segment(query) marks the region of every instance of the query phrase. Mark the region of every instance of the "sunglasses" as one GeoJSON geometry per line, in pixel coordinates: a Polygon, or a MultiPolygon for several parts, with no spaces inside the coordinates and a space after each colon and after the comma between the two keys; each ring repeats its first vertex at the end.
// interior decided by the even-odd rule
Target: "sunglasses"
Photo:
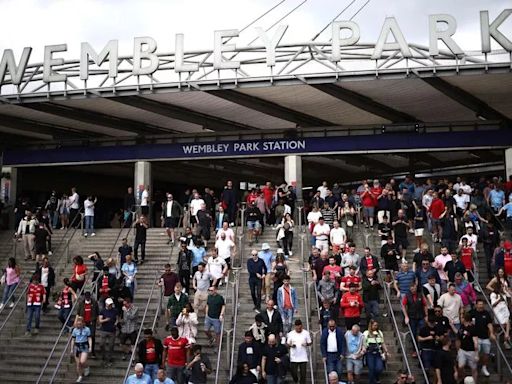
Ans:
{"type": "Polygon", "coordinates": [[[214,292],[214,290],[212,289],[208,289],[208,292],[214,292]]]}

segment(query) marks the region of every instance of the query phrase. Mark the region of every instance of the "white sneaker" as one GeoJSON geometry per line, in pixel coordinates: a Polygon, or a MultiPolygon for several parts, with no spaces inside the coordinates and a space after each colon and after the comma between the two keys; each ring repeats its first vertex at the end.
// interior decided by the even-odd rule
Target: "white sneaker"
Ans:
{"type": "Polygon", "coordinates": [[[292,257],[293,255],[292,251],[289,251],[289,256],[292,257]]]}
{"type": "Polygon", "coordinates": [[[12,301],[11,304],[10,303],[9,308],[13,308],[15,305],[14,301],[13,303],[12,301]]]}
{"type": "Polygon", "coordinates": [[[3,309],[5,305],[3,304],[4,303],[0,304],[0,310],[2,310],[3,309]]]}
{"type": "Polygon", "coordinates": [[[83,379],[83,376],[79,376],[76,381],[76,383],[81,383],[83,379]]]}
{"type": "Polygon", "coordinates": [[[48,251],[48,256],[52,256],[53,252],[52,251],[48,251]]]}
{"type": "Polygon", "coordinates": [[[86,233],[85,232],[84,237],[88,237],[88,234],[86,233]]]}
{"type": "Polygon", "coordinates": [[[489,377],[490,375],[489,371],[488,371],[486,366],[484,366],[486,365],[482,366],[481,372],[484,376],[489,377]]]}
{"type": "Polygon", "coordinates": [[[91,237],[93,237],[97,235],[93,232],[91,235],[91,237]]]}

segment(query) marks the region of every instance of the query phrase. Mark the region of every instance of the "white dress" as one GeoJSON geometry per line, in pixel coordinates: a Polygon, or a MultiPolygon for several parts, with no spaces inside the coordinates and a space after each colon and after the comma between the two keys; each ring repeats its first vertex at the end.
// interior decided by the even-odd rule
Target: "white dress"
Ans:
{"type": "Polygon", "coordinates": [[[196,341],[198,321],[196,312],[190,312],[187,317],[182,314],[184,313],[180,313],[176,321],[176,325],[179,332],[179,336],[188,339],[190,344],[195,344],[196,341]]]}
{"type": "Polygon", "coordinates": [[[491,302],[493,309],[495,317],[496,322],[500,324],[504,324],[508,323],[510,317],[510,313],[505,295],[501,294],[497,294],[493,292],[490,296],[491,302]],[[505,299],[501,301],[495,307],[494,305],[500,298],[505,299]]]}

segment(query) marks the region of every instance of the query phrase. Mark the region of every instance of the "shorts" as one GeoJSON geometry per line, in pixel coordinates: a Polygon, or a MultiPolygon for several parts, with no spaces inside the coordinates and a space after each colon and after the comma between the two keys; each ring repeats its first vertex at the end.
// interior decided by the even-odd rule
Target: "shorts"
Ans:
{"type": "Polygon", "coordinates": [[[364,217],[369,217],[373,218],[374,216],[374,207],[363,207],[363,213],[364,217]]]}
{"type": "Polygon", "coordinates": [[[78,357],[83,353],[89,353],[89,346],[87,342],[83,342],[85,343],[76,343],[75,346],[75,356],[78,357]]]}
{"type": "Polygon", "coordinates": [[[38,255],[44,255],[48,253],[47,250],[46,245],[38,246],[36,244],[35,249],[35,254],[38,255]]]}
{"type": "Polygon", "coordinates": [[[217,335],[221,333],[222,324],[220,319],[215,319],[211,318],[207,316],[206,315],[204,325],[204,329],[207,333],[213,326],[214,331],[217,335]]]}
{"type": "Polygon", "coordinates": [[[414,235],[417,237],[422,237],[424,233],[424,228],[418,228],[414,230],[414,235]]]}
{"type": "Polygon", "coordinates": [[[457,363],[459,367],[465,367],[466,365],[470,367],[470,369],[477,369],[477,361],[475,361],[475,352],[473,351],[466,351],[462,349],[459,349],[457,355],[457,363]]]}
{"type": "Polygon", "coordinates": [[[149,213],[149,206],[145,205],[147,206],[142,206],[140,207],[141,211],[141,214],[147,216],[149,213]]]}
{"type": "Polygon", "coordinates": [[[119,336],[120,344],[122,345],[126,344],[126,341],[129,340],[131,345],[135,345],[137,337],[137,332],[135,331],[131,333],[123,333],[121,332],[119,336]]]}
{"type": "Polygon", "coordinates": [[[178,227],[178,225],[179,219],[177,218],[170,217],[166,217],[164,221],[164,224],[165,228],[174,228],[178,227]]]}
{"type": "Polygon", "coordinates": [[[192,216],[191,214],[190,219],[190,225],[197,224],[197,220],[196,216],[192,216]]]}
{"type": "Polygon", "coordinates": [[[395,238],[395,243],[397,247],[401,247],[401,249],[407,249],[408,245],[409,247],[409,243],[407,239],[408,238],[395,238]]]}
{"type": "Polygon", "coordinates": [[[261,229],[261,223],[260,225],[259,221],[247,221],[247,228],[250,230],[254,230],[254,229],[258,230],[261,229]]]}
{"type": "Polygon", "coordinates": [[[478,338],[479,352],[485,354],[490,354],[491,348],[491,343],[489,339],[482,339],[478,338]]]}
{"type": "Polygon", "coordinates": [[[231,257],[227,257],[229,258],[225,258],[224,260],[226,263],[229,270],[231,269],[231,257]]]}
{"type": "Polygon", "coordinates": [[[356,375],[360,375],[362,371],[363,366],[363,362],[362,359],[357,359],[347,358],[346,363],[347,372],[348,371],[352,372],[356,375]]]}

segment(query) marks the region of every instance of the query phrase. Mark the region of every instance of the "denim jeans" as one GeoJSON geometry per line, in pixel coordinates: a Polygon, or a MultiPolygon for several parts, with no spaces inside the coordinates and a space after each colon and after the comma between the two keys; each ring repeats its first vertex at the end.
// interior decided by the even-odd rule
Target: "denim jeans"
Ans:
{"type": "Polygon", "coordinates": [[[26,332],[30,332],[32,328],[32,320],[34,316],[35,318],[35,328],[38,329],[40,328],[40,322],[41,306],[35,305],[29,305],[31,306],[27,306],[27,317],[26,332]]]}
{"type": "Polygon", "coordinates": [[[66,323],[66,321],[71,310],[71,307],[66,308],[62,307],[63,308],[60,308],[58,313],[58,317],[62,324],[63,326],[64,324],[66,325],[70,327],[71,327],[73,318],[72,315],[66,323]]]}
{"type": "Polygon", "coordinates": [[[366,317],[368,321],[371,319],[375,319],[379,317],[379,305],[378,301],[374,300],[370,300],[365,303],[365,307],[366,317]]]}
{"type": "Polygon", "coordinates": [[[268,375],[267,373],[266,380],[267,384],[281,384],[282,382],[282,380],[280,376],[276,374],[274,375],[268,375]]]}
{"type": "Polygon", "coordinates": [[[3,293],[2,303],[5,305],[12,293],[12,297],[11,297],[13,304],[15,301],[14,290],[15,290],[18,284],[19,283],[14,283],[10,285],[5,285],[3,293]]]}
{"type": "Polygon", "coordinates": [[[85,233],[89,235],[93,233],[94,231],[94,216],[85,216],[85,233]]]}
{"type": "Polygon", "coordinates": [[[340,358],[340,354],[339,353],[327,352],[326,368],[328,373],[334,371],[338,372],[338,377],[341,377],[343,370],[343,366],[340,358]]]}
{"type": "Polygon", "coordinates": [[[380,353],[367,353],[366,355],[368,370],[368,384],[376,384],[380,379],[380,375],[383,371],[384,367],[383,361],[380,353]]]}
{"type": "Polygon", "coordinates": [[[294,311],[293,309],[283,309],[279,308],[279,311],[283,321],[283,330],[285,334],[291,331],[293,319],[294,311]]]}
{"type": "Polygon", "coordinates": [[[249,279],[249,283],[251,295],[254,305],[255,308],[260,309],[261,305],[262,280],[256,277],[250,277],[249,279]]]}
{"type": "Polygon", "coordinates": [[[146,364],[144,368],[144,373],[150,376],[151,380],[152,381],[154,381],[156,379],[158,370],[159,370],[159,366],[157,363],[153,363],[151,364],[146,364]]]}
{"type": "Polygon", "coordinates": [[[422,328],[424,324],[424,320],[422,319],[410,319],[409,322],[410,327],[412,332],[411,339],[412,337],[415,341],[418,333],[418,330],[422,328]]]}

